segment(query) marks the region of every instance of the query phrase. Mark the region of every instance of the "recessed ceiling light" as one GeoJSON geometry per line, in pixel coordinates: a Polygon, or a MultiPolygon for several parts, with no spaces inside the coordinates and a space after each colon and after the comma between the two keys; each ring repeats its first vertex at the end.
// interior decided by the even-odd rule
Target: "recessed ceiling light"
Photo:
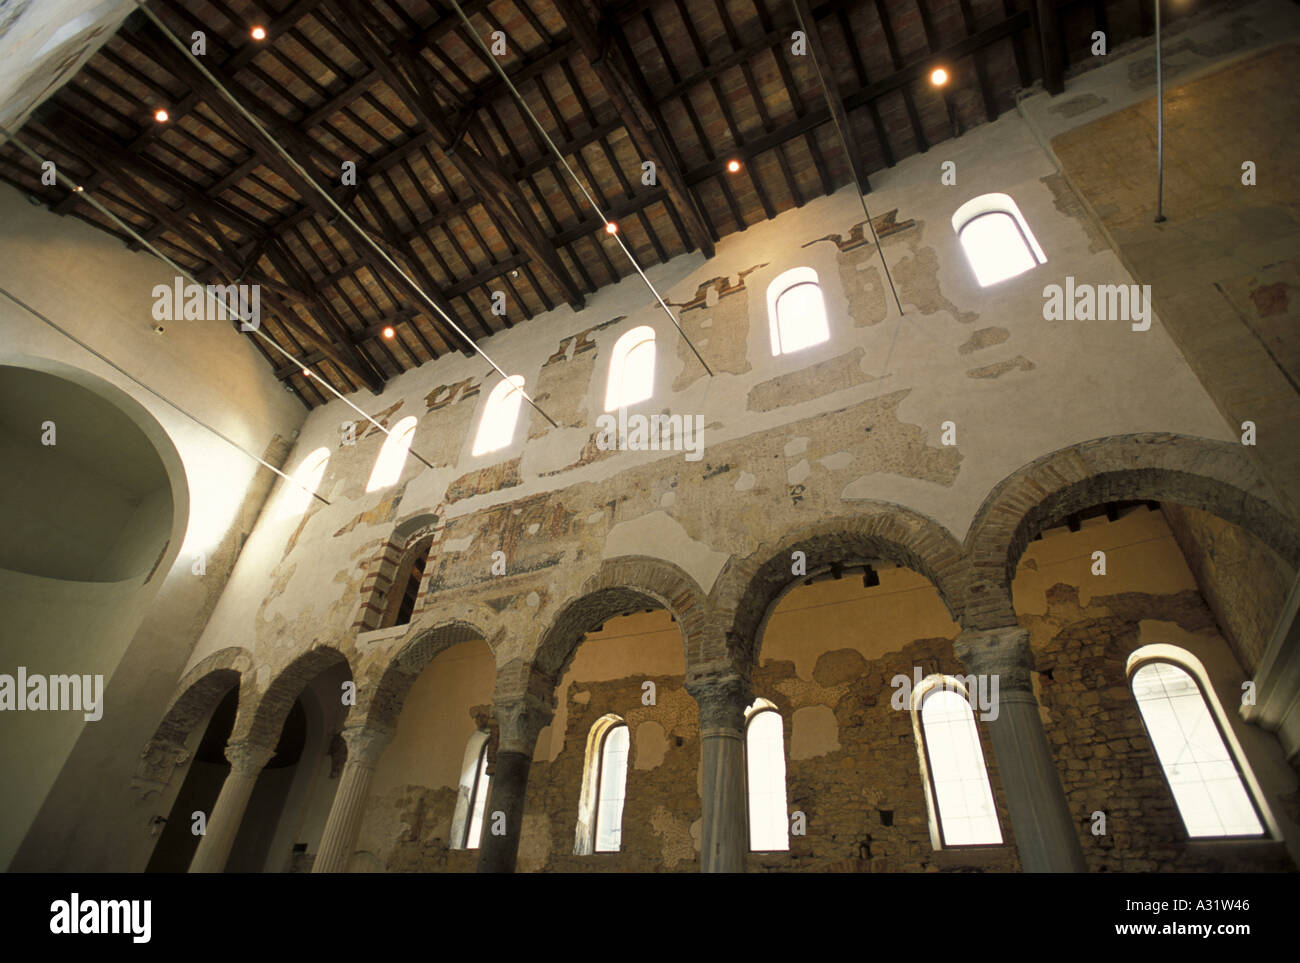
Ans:
{"type": "Polygon", "coordinates": [[[386,339],[392,339],[395,335],[395,329],[391,326],[386,326],[382,331],[382,336],[386,339]]]}
{"type": "Polygon", "coordinates": [[[613,235],[618,232],[618,225],[614,222],[607,222],[605,225],[605,230],[607,234],[613,235]]]}
{"type": "Polygon", "coordinates": [[[741,165],[738,160],[733,159],[727,162],[726,169],[731,173],[736,173],[740,171],[741,165]]]}
{"type": "Polygon", "coordinates": [[[253,39],[258,41],[266,39],[267,34],[266,30],[260,26],[255,26],[251,29],[250,33],[253,39]]]}
{"type": "Polygon", "coordinates": [[[154,111],[154,120],[160,123],[165,123],[171,118],[167,110],[160,108],[154,111]]]}
{"type": "Polygon", "coordinates": [[[940,67],[934,69],[930,75],[930,79],[933,85],[940,86],[945,85],[949,77],[947,72],[944,68],[940,67]]]}
{"type": "Polygon", "coordinates": [[[307,378],[311,378],[311,372],[309,369],[303,368],[301,373],[303,377],[307,378]]]}

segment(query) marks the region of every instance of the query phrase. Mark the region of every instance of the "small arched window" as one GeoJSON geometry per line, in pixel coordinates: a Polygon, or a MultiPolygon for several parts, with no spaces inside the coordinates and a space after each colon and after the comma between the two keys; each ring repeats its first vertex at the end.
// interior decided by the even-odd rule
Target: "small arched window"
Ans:
{"type": "Polygon", "coordinates": [[[963,204],[952,217],[953,227],[980,286],[986,287],[1016,276],[1046,262],[1046,256],[1013,199],[1007,194],[993,193],[977,197],[963,204]]]}
{"type": "Polygon", "coordinates": [[[413,439],[417,424],[417,417],[409,416],[400,421],[387,435],[379,453],[366,487],[366,492],[372,492],[395,484],[400,477],[413,439]]]}
{"type": "Polygon", "coordinates": [[[398,567],[379,626],[381,628],[407,624],[411,621],[418,598],[432,544],[432,538],[427,538],[407,552],[398,567]]]}
{"type": "Polygon", "coordinates": [[[612,351],[605,401],[605,411],[610,412],[648,399],[653,395],[655,360],[655,332],[653,328],[643,325],[632,329],[619,338],[612,351]]]}
{"type": "Polygon", "coordinates": [[[478,456],[507,447],[512,441],[523,396],[520,390],[525,382],[524,376],[516,375],[498,383],[489,394],[472,449],[472,456],[478,456]]]}
{"type": "Polygon", "coordinates": [[[583,785],[580,801],[575,854],[618,852],[621,846],[621,825],[626,792],[626,780],[630,742],[628,726],[621,717],[611,714],[603,717],[594,724],[588,737],[583,785]]]}
{"type": "Polygon", "coordinates": [[[799,267],[784,272],[770,283],[767,294],[772,352],[773,356],[788,354],[829,340],[829,328],[824,300],[816,271],[809,267],[799,267]]]}
{"type": "Polygon", "coordinates": [[[1222,722],[1223,711],[1206,679],[1203,667],[1191,653],[1171,645],[1144,646],[1130,656],[1128,667],[1131,687],[1145,726],[1189,837],[1259,837],[1267,834],[1260,809],[1247,784],[1248,771],[1230,744],[1236,742],[1222,722]]]}
{"type": "Polygon", "coordinates": [[[490,777],[487,771],[488,733],[477,732],[471,738],[469,747],[471,751],[477,746],[476,756],[467,751],[467,758],[472,760],[472,769],[468,765],[461,784],[466,802],[463,813],[459,814],[463,835],[458,841],[463,849],[478,849],[480,841],[486,803],[489,791],[490,777]]]}
{"type": "Polygon", "coordinates": [[[982,845],[1000,845],[1003,841],[974,714],[967,690],[958,679],[945,676],[931,676],[922,682],[913,698],[914,731],[918,743],[931,819],[931,836],[936,848],[982,845]]]}
{"type": "Polygon", "coordinates": [[[775,706],[765,699],[758,699],[746,710],[746,764],[750,849],[756,852],[789,850],[789,818],[787,813],[786,774],[783,721],[775,706]]]}
{"type": "Polygon", "coordinates": [[[313,451],[306,456],[291,476],[292,481],[286,484],[281,497],[278,517],[283,519],[300,515],[307,509],[321,481],[331,453],[328,448],[322,447],[313,451]]]}

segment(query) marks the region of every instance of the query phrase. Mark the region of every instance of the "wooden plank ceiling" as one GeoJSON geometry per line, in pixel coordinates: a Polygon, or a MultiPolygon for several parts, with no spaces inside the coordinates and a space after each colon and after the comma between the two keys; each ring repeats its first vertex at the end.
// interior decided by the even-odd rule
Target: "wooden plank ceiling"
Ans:
{"type": "MultiPolygon", "coordinates": [[[[1033,0],[623,0],[463,0],[462,6],[481,38],[503,30],[508,52],[498,60],[645,267],[696,249],[710,255],[717,239],[845,185],[853,177],[810,56],[823,49],[865,177],[1014,107],[1014,91],[1046,73],[1046,86],[1060,90],[1061,68],[1087,58],[1092,29],[1106,30],[1111,46],[1150,30],[1149,3],[1033,0]],[[808,57],[790,53],[797,6],[817,24],[808,57]],[[945,92],[930,86],[928,72],[941,63],[954,75],[945,92]],[[642,159],[655,160],[657,183],[642,184],[642,159]]],[[[206,67],[475,341],[565,303],[579,307],[587,295],[633,270],[451,10],[433,0],[156,0],[150,7],[183,40],[204,31],[206,67]],[[492,314],[492,291],[505,291],[507,314],[492,314]],[[356,187],[341,183],[345,161],[356,163],[356,187]],[[249,37],[254,24],[268,31],[261,43],[249,37]]],[[[315,380],[327,380],[337,391],[380,390],[387,379],[446,352],[472,349],[318,194],[139,10],[87,65],[30,119],[19,135],[163,251],[208,283],[261,283],[263,331],[313,369],[312,378],[253,338],[275,371],[310,408],[329,398],[315,380]],[[166,124],[152,118],[159,106],[171,114],[166,124]]],[[[130,240],[73,191],[42,185],[37,167],[11,144],[0,150],[0,177],[42,202],[130,240]]]]}

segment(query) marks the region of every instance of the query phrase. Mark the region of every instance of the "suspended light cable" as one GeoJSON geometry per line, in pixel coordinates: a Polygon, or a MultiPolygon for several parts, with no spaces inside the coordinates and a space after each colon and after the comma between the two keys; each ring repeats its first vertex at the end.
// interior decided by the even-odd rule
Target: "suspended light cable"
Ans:
{"type": "MultiPolygon", "coordinates": [[[[297,161],[202,63],[191,51],[142,0],[135,0],[138,7],[244,118],[332,208],[384,261],[394,271],[459,335],[506,381],[509,377],[456,323],[450,316],[335,200],[297,161]]],[[[522,397],[554,427],[559,425],[521,388],[517,388],[522,397]]],[[[387,435],[387,429],[379,426],[387,435]]]]}
{"type": "Polygon", "coordinates": [[[710,376],[714,373],[685,332],[678,320],[625,243],[619,233],[616,224],[605,214],[584,183],[574,171],[548,133],[495,57],[474,29],[457,0],[449,0],[452,7],[481,51],[518,102],[523,113],[530,119],[560,163],[605,225],[606,232],[615,239],[636,271],[655,297],[693,353],[710,376]]]}

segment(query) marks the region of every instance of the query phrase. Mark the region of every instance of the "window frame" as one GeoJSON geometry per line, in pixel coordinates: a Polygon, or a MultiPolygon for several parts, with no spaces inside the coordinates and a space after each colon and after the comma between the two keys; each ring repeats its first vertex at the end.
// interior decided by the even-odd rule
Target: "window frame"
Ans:
{"type": "Polygon", "coordinates": [[[934,674],[923,680],[913,696],[914,730],[923,759],[927,801],[933,822],[932,844],[937,851],[962,849],[966,850],[1003,847],[1007,844],[984,752],[984,744],[979,731],[977,714],[970,704],[970,696],[966,686],[954,677],[941,674],[934,674]],[[970,713],[980,754],[979,762],[992,803],[993,818],[1000,839],[996,842],[948,843],[934,774],[935,768],[930,752],[930,739],[926,732],[923,713],[925,701],[937,692],[953,692],[962,697],[970,713]]]}
{"type": "Polygon", "coordinates": [[[654,396],[656,367],[658,362],[656,329],[649,325],[639,325],[622,334],[615,343],[612,351],[606,386],[604,406],[605,413],[609,413],[651,400],[654,396]],[[628,401],[620,397],[616,399],[616,403],[611,406],[611,394],[616,390],[615,377],[617,373],[617,390],[621,396],[628,360],[636,350],[648,342],[654,352],[650,367],[650,390],[646,396],[628,401]],[[642,337],[629,345],[623,346],[640,333],[642,337]]]}
{"type": "MultiPolygon", "coordinates": [[[[418,425],[418,417],[411,415],[402,419],[386,435],[366,484],[365,493],[367,494],[393,486],[399,482],[406,465],[418,425]],[[394,447],[402,446],[401,460],[389,481],[376,483],[376,477],[387,455],[391,453],[394,447]]],[[[395,461],[397,455],[390,455],[395,461]]]]}
{"type": "Polygon", "coordinates": [[[280,501],[277,511],[277,520],[286,520],[304,515],[310,507],[317,494],[332,456],[331,450],[325,446],[320,446],[304,456],[290,476],[288,484],[281,490],[280,501]],[[310,469],[310,475],[314,476],[314,482],[309,487],[306,483],[308,471],[307,466],[314,461],[319,462],[310,469]]]}
{"type": "MultiPolygon", "coordinates": [[[[480,824],[479,840],[471,847],[470,842],[470,835],[473,827],[476,804],[481,779],[485,775],[483,771],[490,741],[490,737],[484,738],[475,762],[473,780],[470,789],[460,849],[468,851],[478,850],[481,846],[482,836],[482,824],[480,824]]],[[[491,775],[487,774],[487,784],[483,787],[485,793],[490,785],[491,775]]],[[[484,816],[486,817],[487,798],[484,796],[484,816]]]]}
{"type": "Polygon", "coordinates": [[[788,766],[784,767],[786,775],[784,782],[786,845],[785,849],[757,849],[753,847],[751,818],[752,802],[749,771],[749,735],[751,723],[762,714],[769,712],[774,713],[780,722],[781,734],[781,756],[784,764],[787,758],[786,753],[784,717],[776,706],[769,700],[759,697],[746,711],[743,745],[746,836],[748,852],[756,854],[778,854],[790,852],[788,773],[788,766]]]}
{"type": "Polygon", "coordinates": [[[832,335],[830,317],[820,276],[815,269],[806,264],[782,272],[769,283],[767,289],[767,304],[769,320],[769,337],[772,357],[783,357],[830,343],[832,335]],[[806,284],[814,286],[820,298],[826,337],[797,348],[787,349],[782,334],[781,316],[778,308],[780,300],[792,290],[806,284]]]}
{"type": "Polygon", "coordinates": [[[1131,654],[1126,669],[1127,686],[1152,754],[1155,758],[1188,843],[1269,841],[1276,839],[1272,821],[1257,795],[1257,787],[1252,775],[1245,768],[1239,754],[1244,751],[1225,728],[1217,698],[1210,699],[1207,694],[1206,680],[1202,678],[1203,666],[1185,661],[1172,652],[1158,651],[1140,656],[1141,648],[1131,654]],[[1203,707],[1215,725],[1221,743],[1233,764],[1239,782],[1261,827],[1260,834],[1197,836],[1191,834],[1169,777],[1164,760],[1160,756],[1133,686],[1134,677],[1141,668],[1154,663],[1165,663],[1173,666],[1192,679],[1197,688],[1203,707]]]}
{"type": "Polygon", "coordinates": [[[519,416],[523,401],[523,390],[527,381],[523,375],[511,375],[497,383],[487,395],[478,424],[471,441],[470,458],[479,458],[505,451],[513,447],[519,428],[519,416]],[[494,413],[494,408],[505,403],[517,389],[520,396],[516,403],[509,435],[500,445],[480,450],[479,446],[490,415],[494,413]],[[513,386],[513,390],[502,390],[507,385],[513,386]]]}
{"type": "Polygon", "coordinates": [[[618,849],[598,849],[603,780],[606,744],[611,734],[621,728],[628,731],[628,759],[630,763],[631,746],[630,729],[626,721],[620,718],[619,721],[609,724],[601,734],[596,754],[597,762],[594,786],[595,791],[592,808],[591,827],[591,854],[608,854],[622,852],[622,837],[623,819],[627,798],[627,772],[625,766],[622,797],[623,807],[620,811],[618,824],[620,841],[618,849]]]}
{"type": "Polygon", "coordinates": [[[1047,263],[1047,257],[1019,207],[1011,196],[1004,193],[995,192],[978,195],[959,206],[952,216],[951,223],[958,240],[958,244],[979,288],[993,287],[1021,276],[1047,263]],[[1025,248],[1029,252],[1033,265],[1025,270],[985,285],[980,279],[962,237],[967,227],[978,220],[991,214],[1003,214],[1012,221],[1025,248]]]}

